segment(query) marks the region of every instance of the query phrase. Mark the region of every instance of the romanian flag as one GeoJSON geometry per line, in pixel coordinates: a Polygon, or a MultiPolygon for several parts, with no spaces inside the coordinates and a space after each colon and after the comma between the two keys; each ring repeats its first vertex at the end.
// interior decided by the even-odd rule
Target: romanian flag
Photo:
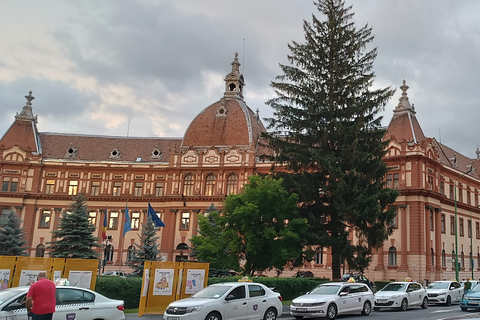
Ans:
{"type": "Polygon", "coordinates": [[[105,214],[103,223],[102,236],[102,240],[105,241],[106,239],[107,223],[108,207],[107,208],[105,211],[105,214]]]}
{"type": "Polygon", "coordinates": [[[128,207],[126,204],[125,214],[124,225],[123,236],[124,234],[124,237],[127,232],[132,230],[131,225],[131,220],[130,220],[128,207]]]}

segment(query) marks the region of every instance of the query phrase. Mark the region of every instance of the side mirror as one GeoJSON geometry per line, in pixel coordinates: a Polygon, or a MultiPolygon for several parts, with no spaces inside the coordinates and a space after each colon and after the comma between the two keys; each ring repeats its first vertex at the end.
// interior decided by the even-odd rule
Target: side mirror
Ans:
{"type": "Polygon", "coordinates": [[[17,302],[14,302],[2,308],[2,311],[10,311],[17,310],[22,308],[26,308],[25,305],[22,304],[17,302]]]}
{"type": "Polygon", "coordinates": [[[346,296],[349,294],[346,292],[340,292],[339,296],[342,297],[346,296]]]}
{"type": "Polygon", "coordinates": [[[235,296],[233,295],[228,295],[225,299],[226,301],[230,301],[235,299],[235,296]]]}

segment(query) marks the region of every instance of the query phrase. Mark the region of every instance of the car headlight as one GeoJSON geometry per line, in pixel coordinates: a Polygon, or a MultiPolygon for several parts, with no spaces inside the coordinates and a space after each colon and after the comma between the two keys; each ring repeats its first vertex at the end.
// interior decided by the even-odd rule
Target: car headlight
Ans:
{"type": "Polygon", "coordinates": [[[392,296],[388,299],[397,299],[402,296],[399,295],[394,295],[392,296]]]}
{"type": "Polygon", "coordinates": [[[312,303],[312,306],[320,306],[325,305],[326,302],[324,301],[322,302],[320,302],[312,303]]]}
{"type": "Polygon", "coordinates": [[[186,313],[190,313],[199,311],[204,307],[201,305],[197,306],[187,307],[186,309],[186,313]]]}
{"type": "Polygon", "coordinates": [[[446,295],[446,292],[441,292],[437,294],[439,295],[438,296],[446,295]]]}

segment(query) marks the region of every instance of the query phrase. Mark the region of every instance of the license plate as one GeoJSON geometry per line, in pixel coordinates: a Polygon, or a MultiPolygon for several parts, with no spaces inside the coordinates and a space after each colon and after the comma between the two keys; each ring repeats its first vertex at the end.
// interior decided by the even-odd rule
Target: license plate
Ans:
{"type": "Polygon", "coordinates": [[[167,320],[179,320],[179,317],[167,317],[167,320]]]}
{"type": "Polygon", "coordinates": [[[308,310],[305,308],[297,308],[296,310],[299,312],[305,312],[308,310]]]}
{"type": "Polygon", "coordinates": [[[480,303],[476,302],[470,302],[467,304],[472,305],[477,305],[480,303]]]}
{"type": "Polygon", "coordinates": [[[380,303],[385,303],[389,301],[386,299],[378,299],[377,302],[380,303]]]}

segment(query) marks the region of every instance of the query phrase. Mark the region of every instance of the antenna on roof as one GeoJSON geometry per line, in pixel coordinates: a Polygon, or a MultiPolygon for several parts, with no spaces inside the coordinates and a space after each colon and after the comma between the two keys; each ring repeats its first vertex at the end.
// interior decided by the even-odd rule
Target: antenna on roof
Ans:
{"type": "Polygon", "coordinates": [[[128,138],[129,134],[130,121],[130,119],[131,121],[130,116],[128,120],[127,131],[127,135],[126,135],[128,138]]]}
{"type": "Polygon", "coordinates": [[[245,38],[243,38],[243,50],[242,57],[243,55],[242,60],[242,74],[244,74],[245,66],[245,38]]]}

